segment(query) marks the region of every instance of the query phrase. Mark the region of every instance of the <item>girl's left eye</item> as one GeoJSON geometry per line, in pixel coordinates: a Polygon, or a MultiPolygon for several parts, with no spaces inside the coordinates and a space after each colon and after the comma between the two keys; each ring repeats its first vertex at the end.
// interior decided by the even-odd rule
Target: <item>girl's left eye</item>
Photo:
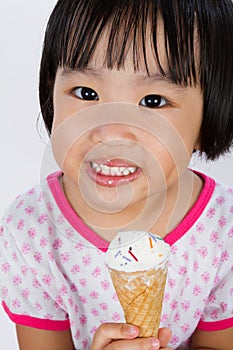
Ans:
{"type": "Polygon", "coordinates": [[[89,101],[98,100],[99,100],[99,97],[95,90],[92,89],[87,87],[77,87],[72,90],[73,94],[80,99],[89,101]]]}
{"type": "Polygon", "coordinates": [[[168,104],[168,101],[163,97],[159,95],[151,94],[146,96],[140,101],[140,105],[150,108],[160,108],[168,104]]]}

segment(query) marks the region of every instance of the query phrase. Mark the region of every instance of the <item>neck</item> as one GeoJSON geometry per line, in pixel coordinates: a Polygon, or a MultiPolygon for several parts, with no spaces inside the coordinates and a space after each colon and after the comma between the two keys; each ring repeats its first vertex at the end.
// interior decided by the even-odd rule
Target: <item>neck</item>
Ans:
{"type": "Polygon", "coordinates": [[[119,211],[110,213],[106,213],[96,210],[85,202],[77,186],[64,176],[62,181],[64,193],[70,204],[83,221],[97,233],[106,240],[111,241],[114,237],[119,229],[126,230],[146,230],[156,234],[163,238],[181,222],[184,217],[190,210],[196,201],[202,189],[202,181],[197,175],[188,170],[179,180],[179,182],[170,187],[166,192],[156,193],[139,202],[130,205],[119,211]]]}

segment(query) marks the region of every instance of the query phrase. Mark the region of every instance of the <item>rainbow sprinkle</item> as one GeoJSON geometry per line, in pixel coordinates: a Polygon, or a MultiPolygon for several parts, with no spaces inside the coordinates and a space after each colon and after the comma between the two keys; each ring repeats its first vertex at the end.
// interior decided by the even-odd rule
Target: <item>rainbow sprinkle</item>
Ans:
{"type": "Polygon", "coordinates": [[[132,253],[132,247],[130,247],[128,253],[132,256],[135,261],[138,261],[137,257],[132,253]]]}
{"type": "Polygon", "coordinates": [[[125,256],[123,256],[121,257],[130,262],[131,262],[131,259],[130,259],[125,256]]]}
{"type": "Polygon", "coordinates": [[[120,249],[114,256],[114,258],[117,258],[121,253],[120,249]]]}
{"type": "Polygon", "coordinates": [[[150,248],[152,249],[153,247],[153,242],[151,237],[149,237],[150,248]]]}

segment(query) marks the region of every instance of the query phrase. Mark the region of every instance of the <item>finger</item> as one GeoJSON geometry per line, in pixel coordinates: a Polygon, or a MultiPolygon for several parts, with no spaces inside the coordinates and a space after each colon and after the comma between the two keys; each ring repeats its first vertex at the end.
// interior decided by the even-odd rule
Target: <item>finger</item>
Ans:
{"type": "Polygon", "coordinates": [[[103,323],[97,330],[94,336],[91,349],[95,350],[99,350],[111,343],[113,339],[132,339],[137,337],[139,333],[139,331],[138,327],[132,325],[120,323],[103,323]]]}
{"type": "Polygon", "coordinates": [[[158,337],[161,345],[161,347],[166,347],[169,342],[171,338],[171,336],[172,334],[170,329],[168,328],[160,328],[158,333],[158,337]]]}
{"type": "Polygon", "coordinates": [[[158,339],[152,338],[136,338],[138,339],[124,340],[120,340],[114,341],[106,347],[105,346],[105,350],[124,350],[128,349],[133,350],[156,350],[160,349],[160,344],[158,339]]]}

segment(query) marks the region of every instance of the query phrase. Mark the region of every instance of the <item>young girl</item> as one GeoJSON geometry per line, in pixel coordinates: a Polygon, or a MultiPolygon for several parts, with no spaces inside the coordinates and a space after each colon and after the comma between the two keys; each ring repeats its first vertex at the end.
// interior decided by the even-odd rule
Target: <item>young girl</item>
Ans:
{"type": "Polygon", "coordinates": [[[59,0],[50,18],[46,32],[40,72],[40,100],[43,119],[50,135],[55,158],[63,171],[49,176],[38,185],[17,198],[5,213],[0,231],[0,273],[2,305],[9,317],[16,323],[20,349],[47,350],[89,349],[94,350],[135,349],[209,349],[228,350],[233,342],[233,265],[231,257],[233,246],[233,190],[200,173],[187,169],[193,152],[197,150],[211,161],[229,150],[233,139],[232,96],[233,80],[232,43],[233,21],[233,4],[231,0],[168,0],[117,1],[59,0]],[[170,245],[171,253],[161,319],[159,338],[138,338],[139,330],[136,326],[124,324],[124,316],[105,265],[105,254],[109,244],[120,228],[126,231],[133,228],[157,234],[170,245]]]}

